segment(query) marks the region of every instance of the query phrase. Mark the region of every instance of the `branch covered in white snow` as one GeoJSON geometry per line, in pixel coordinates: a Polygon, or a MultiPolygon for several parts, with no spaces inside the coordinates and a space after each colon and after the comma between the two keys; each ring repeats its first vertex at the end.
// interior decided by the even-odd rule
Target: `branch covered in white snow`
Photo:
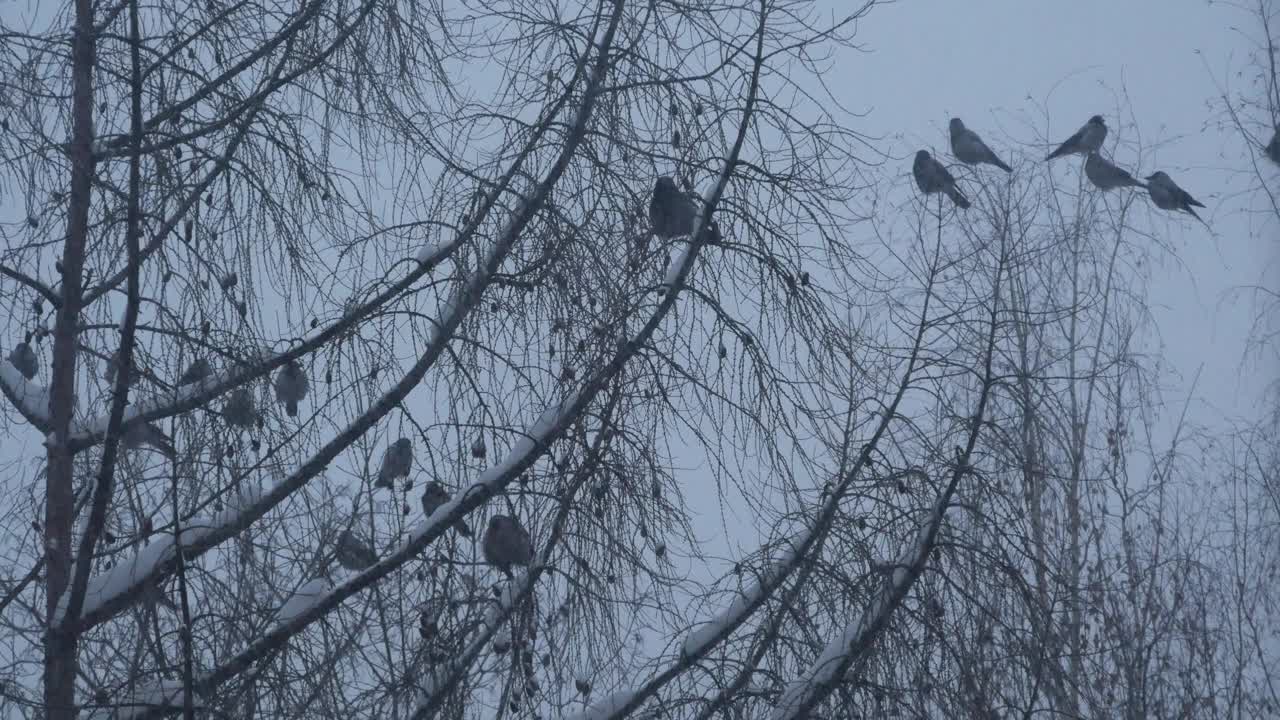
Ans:
{"type": "Polygon", "coordinates": [[[0,360],[0,390],[10,402],[23,416],[32,425],[43,432],[48,433],[51,428],[51,418],[49,412],[49,393],[47,388],[28,381],[16,367],[8,360],[0,360]]]}
{"type": "Polygon", "coordinates": [[[984,424],[983,420],[993,384],[992,368],[998,324],[997,317],[1003,265],[997,271],[992,294],[983,379],[977,406],[969,419],[969,432],[966,446],[957,454],[948,483],[937,499],[929,515],[918,530],[915,541],[888,570],[886,582],[881,586],[866,610],[831,641],[802,677],[789,684],[771,714],[771,720],[797,720],[812,716],[814,708],[831,693],[851,666],[869,655],[880,632],[887,626],[892,615],[922,572],[934,547],[948,508],[959,481],[969,470],[971,457],[984,424]]]}

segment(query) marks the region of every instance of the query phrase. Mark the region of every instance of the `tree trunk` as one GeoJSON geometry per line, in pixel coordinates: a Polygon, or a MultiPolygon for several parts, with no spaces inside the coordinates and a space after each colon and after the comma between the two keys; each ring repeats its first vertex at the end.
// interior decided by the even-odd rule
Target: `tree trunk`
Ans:
{"type": "MultiPolygon", "coordinates": [[[[75,0],[76,19],[72,42],[72,136],[68,151],[72,165],[66,236],[62,258],[62,304],[55,323],[50,403],[53,442],[48,449],[45,533],[45,549],[47,560],[47,617],[52,618],[69,582],[72,564],[73,486],[73,457],[67,440],[74,412],[78,324],[94,162],[92,154],[93,128],[93,69],[94,61],[93,12],[91,0],[75,0]]],[[[52,632],[46,647],[44,674],[44,702],[49,720],[75,719],[75,683],[77,668],[76,636],[52,632]]]]}

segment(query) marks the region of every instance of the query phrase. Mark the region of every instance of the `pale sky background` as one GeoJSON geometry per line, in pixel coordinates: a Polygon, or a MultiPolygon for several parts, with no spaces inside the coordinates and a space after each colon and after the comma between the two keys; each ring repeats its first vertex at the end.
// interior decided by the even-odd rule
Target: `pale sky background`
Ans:
{"type": "MultiPolygon", "coordinates": [[[[1161,410],[1153,438],[1157,452],[1166,447],[1185,401],[1190,423],[1226,429],[1227,421],[1258,418],[1276,402],[1262,391],[1280,375],[1275,347],[1261,359],[1246,346],[1259,307],[1238,289],[1256,284],[1280,290],[1280,223],[1248,210],[1264,208],[1250,152],[1234,127],[1226,126],[1219,88],[1261,100],[1250,80],[1249,55],[1261,33],[1254,18],[1240,8],[1201,0],[1084,0],[1077,2],[912,0],[877,6],[859,25],[856,40],[862,51],[838,49],[823,80],[844,108],[862,115],[853,126],[893,159],[872,174],[893,179],[891,205],[917,192],[910,173],[914,151],[929,147],[950,166],[948,120],[957,115],[986,139],[998,155],[1018,168],[1037,162],[1096,113],[1104,116],[1110,129],[1105,150],[1140,179],[1161,169],[1208,207],[1199,211],[1211,230],[1187,215],[1160,211],[1140,197],[1130,222],[1152,234],[1175,255],[1154,248],[1147,272],[1147,299],[1155,326],[1144,330],[1146,361],[1160,361],[1161,410]]],[[[710,557],[738,557],[778,533],[754,522],[754,514],[717,495],[703,468],[687,467],[677,474],[695,513],[711,523],[694,525],[710,557]]],[[[1054,161],[1056,177],[1073,188],[1083,167],[1080,155],[1054,161]]],[[[849,231],[850,241],[876,243],[867,224],[854,224],[849,231]]],[[[833,16],[848,11],[852,4],[831,0],[823,4],[833,16]]],[[[1280,185],[1280,168],[1263,167],[1267,182],[1280,185]]],[[[899,222],[886,215],[873,222],[891,225],[899,222]]],[[[1135,471],[1146,472],[1141,459],[1132,459],[1135,471]]],[[[989,169],[982,176],[1004,178],[998,170],[989,169]]],[[[699,560],[686,567],[696,574],[699,560]]]]}
{"type": "MultiPolygon", "coordinates": [[[[1232,297],[1232,290],[1249,285],[1280,287],[1280,225],[1247,216],[1260,200],[1249,191],[1252,166],[1235,128],[1224,127],[1218,84],[1230,79],[1230,90],[1247,93],[1249,40],[1259,32],[1249,14],[1236,7],[1204,0],[1083,0],[1051,3],[1034,0],[907,0],[876,7],[859,26],[856,39],[865,52],[838,49],[825,81],[845,108],[863,114],[855,129],[876,139],[877,148],[892,156],[880,173],[897,179],[893,192],[916,191],[910,179],[911,156],[921,147],[934,147],[949,161],[946,121],[957,115],[1015,166],[1037,161],[1093,114],[1103,114],[1114,134],[1138,132],[1144,150],[1141,161],[1128,145],[1116,150],[1115,160],[1141,177],[1161,168],[1203,203],[1211,231],[1187,216],[1140,208],[1137,214],[1179,257],[1162,257],[1150,270],[1150,302],[1160,343],[1145,350],[1165,358],[1176,382],[1164,386],[1164,400],[1178,409],[1198,368],[1204,366],[1191,408],[1194,421],[1208,425],[1230,417],[1255,417],[1267,410],[1260,391],[1280,372],[1273,359],[1246,358],[1248,334],[1257,310],[1248,297],[1232,297]]],[[[734,545],[752,551],[770,530],[752,525],[743,513],[732,538],[721,533],[721,505],[702,468],[686,466],[678,475],[695,514],[712,521],[697,530],[712,556],[736,556],[734,545]]],[[[1074,180],[1082,164],[1076,159],[1057,161],[1059,177],[1074,180]]],[[[827,0],[832,15],[849,11],[853,2],[827,0]]],[[[29,11],[25,3],[0,5],[0,12],[29,11]]],[[[1268,182],[1280,185],[1280,168],[1271,167],[1268,182]]],[[[849,230],[853,239],[870,231],[856,224],[849,230]]]]}
{"type": "MultiPolygon", "coordinates": [[[[950,155],[946,123],[955,114],[988,140],[1007,161],[1019,153],[1041,160],[1052,147],[1042,144],[1044,135],[1057,145],[1094,114],[1103,114],[1111,130],[1107,147],[1117,134],[1117,101],[1136,123],[1147,156],[1137,168],[1133,151],[1119,147],[1114,160],[1141,178],[1160,168],[1208,207],[1202,213],[1213,233],[1189,217],[1157,212],[1151,228],[1180,255],[1152,268],[1150,302],[1164,348],[1154,348],[1185,380],[1184,387],[1169,387],[1166,400],[1184,397],[1199,365],[1205,365],[1196,396],[1227,416],[1257,416],[1262,386],[1279,371],[1274,360],[1245,362],[1246,342],[1255,309],[1249,300],[1230,297],[1234,288],[1254,284],[1280,288],[1280,226],[1253,222],[1242,209],[1259,201],[1248,189],[1252,167],[1235,130],[1218,126],[1223,117],[1216,84],[1230,76],[1229,91],[1249,91],[1247,56],[1261,32],[1249,14],[1228,4],[1194,0],[1087,0],[1065,3],[1007,0],[963,2],[922,0],[877,6],[860,26],[857,38],[867,53],[842,52],[836,59],[847,68],[828,83],[849,110],[869,110],[859,129],[880,136],[900,162],[904,180],[909,180],[911,154],[928,144],[950,155]],[[1005,135],[1023,141],[1021,146],[1003,145],[1005,135]]],[[[1056,168],[1061,177],[1075,178],[1081,165],[1077,158],[1056,168]]],[[[1280,168],[1272,168],[1268,181],[1280,184],[1280,168]]]]}

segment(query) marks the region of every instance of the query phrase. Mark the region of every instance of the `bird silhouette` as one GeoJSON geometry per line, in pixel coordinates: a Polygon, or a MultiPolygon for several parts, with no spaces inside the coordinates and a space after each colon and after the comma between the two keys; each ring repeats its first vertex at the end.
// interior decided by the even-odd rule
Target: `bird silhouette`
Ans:
{"type": "Polygon", "coordinates": [[[1095,186],[1104,191],[1122,187],[1132,186],[1146,188],[1145,184],[1135,178],[1127,171],[1120,168],[1096,152],[1090,152],[1087,157],[1085,165],[1085,173],[1088,178],[1095,186]]]}
{"type": "Polygon", "coordinates": [[[285,405],[287,414],[291,417],[297,417],[298,403],[307,395],[309,384],[305,373],[296,360],[291,360],[282,367],[275,378],[274,387],[277,401],[285,405]]]}
{"type": "MultiPolygon", "coordinates": [[[[693,222],[697,212],[695,200],[678,189],[673,179],[668,176],[662,176],[657,179],[649,206],[649,217],[653,233],[660,238],[665,239],[693,234],[695,228],[693,222]]],[[[713,220],[709,227],[712,242],[719,242],[721,236],[717,225],[713,220]]]]}
{"type": "MultiPolygon", "coordinates": [[[[451,499],[451,493],[438,481],[433,480],[427,484],[422,497],[422,505],[425,516],[429,517],[442,505],[451,499]]],[[[472,537],[472,531],[464,519],[458,519],[453,528],[466,537],[472,537]]]]}
{"type": "Polygon", "coordinates": [[[482,548],[486,562],[496,567],[509,577],[513,577],[511,569],[512,565],[528,566],[533,560],[533,549],[529,534],[515,519],[505,515],[496,515],[490,518],[483,540],[482,548]]]}
{"type": "Polygon", "coordinates": [[[1265,148],[1265,152],[1268,158],[1278,165],[1280,165],[1280,127],[1277,126],[1269,143],[1265,148]]]}
{"type": "Polygon", "coordinates": [[[211,366],[208,360],[203,357],[194,361],[184,372],[180,377],[177,383],[178,386],[197,383],[205,379],[211,372],[211,366]]]}
{"type": "Polygon", "coordinates": [[[927,195],[941,192],[947,194],[958,207],[965,209],[970,208],[970,203],[957,188],[955,179],[943,165],[934,159],[928,151],[920,150],[916,154],[913,166],[913,173],[920,190],[927,195]]]}
{"type": "Polygon", "coordinates": [[[33,380],[38,371],[39,365],[38,358],[27,341],[17,343],[8,356],[8,361],[28,380],[33,380]]]}
{"type": "Polygon", "coordinates": [[[252,427],[256,421],[258,416],[252,396],[249,390],[245,388],[238,388],[231,393],[223,407],[223,415],[228,424],[235,427],[246,428],[252,427]]]}
{"type": "Polygon", "coordinates": [[[985,163],[994,165],[1007,172],[1011,172],[1012,168],[998,158],[977,133],[967,128],[959,118],[951,118],[950,123],[950,138],[953,155],[964,163],[972,165],[985,163]]]}
{"type": "Polygon", "coordinates": [[[413,457],[412,440],[402,437],[397,440],[385,450],[375,486],[393,488],[395,478],[408,476],[412,467],[413,457]]]}
{"type": "Polygon", "coordinates": [[[1059,157],[1071,154],[1086,154],[1097,151],[1101,148],[1107,134],[1107,128],[1101,115],[1094,115],[1080,129],[1046,157],[1046,161],[1059,157]]]}
{"type": "Polygon", "coordinates": [[[335,556],[340,565],[349,570],[358,571],[366,569],[377,562],[377,555],[368,545],[358,538],[348,530],[344,530],[337,539],[335,550],[335,556]]]}
{"type": "Polygon", "coordinates": [[[1202,222],[1206,222],[1191,208],[1196,207],[1206,207],[1179,186],[1164,171],[1158,171],[1146,178],[1148,182],[1148,190],[1151,200],[1157,207],[1167,210],[1183,210],[1202,222]]]}

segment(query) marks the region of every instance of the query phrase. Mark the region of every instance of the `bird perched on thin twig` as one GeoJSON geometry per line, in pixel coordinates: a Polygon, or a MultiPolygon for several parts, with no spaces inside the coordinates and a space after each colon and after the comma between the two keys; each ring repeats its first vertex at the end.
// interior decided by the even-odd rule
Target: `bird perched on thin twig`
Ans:
{"type": "Polygon", "coordinates": [[[913,173],[918,186],[923,193],[927,195],[941,192],[947,194],[958,207],[965,209],[970,208],[970,203],[957,188],[955,179],[945,167],[931,156],[927,150],[919,150],[916,155],[913,165],[913,173]]]}
{"type": "Polygon", "coordinates": [[[274,387],[277,401],[285,405],[287,414],[291,417],[297,417],[298,404],[307,394],[309,384],[305,372],[296,360],[291,360],[283,366],[275,378],[274,387]]]}
{"type": "Polygon", "coordinates": [[[395,478],[408,476],[412,467],[413,457],[412,440],[402,437],[397,440],[385,450],[375,486],[380,487],[393,488],[395,478]]]}
{"type": "MultiPolygon", "coordinates": [[[[439,481],[433,480],[426,485],[422,499],[422,505],[425,517],[429,517],[442,505],[451,499],[451,494],[439,481]]],[[[472,531],[464,519],[459,519],[452,527],[466,537],[472,537],[472,531]]]]}
{"type": "Polygon", "coordinates": [[[339,536],[336,543],[335,556],[340,565],[349,570],[357,571],[366,569],[377,562],[377,555],[370,547],[348,530],[344,530],[339,536]]]}
{"type": "Polygon", "coordinates": [[[199,358],[192,363],[179,378],[177,384],[179,386],[201,382],[211,373],[211,366],[208,360],[204,358],[199,358]]]}
{"type": "Polygon", "coordinates": [[[991,164],[1000,168],[1006,172],[1012,172],[1012,168],[999,159],[980,137],[977,133],[967,128],[959,118],[951,118],[950,123],[950,138],[953,155],[964,163],[972,165],[984,163],[991,164]]]}
{"type": "Polygon", "coordinates": [[[1275,164],[1280,165],[1280,127],[1277,126],[1269,143],[1265,148],[1266,154],[1275,164]]]}
{"type": "MultiPolygon", "coordinates": [[[[697,213],[697,207],[693,198],[678,189],[673,179],[668,176],[662,176],[657,179],[649,207],[649,217],[654,235],[664,239],[689,235],[695,231],[693,222],[697,213]]],[[[710,228],[712,242],[717,242],[720,238],[718,227],[712,220],[710,228]]]]}
{"type": "Polygon", "coordinates": [[[1059,157],[1072,154],[1086,154],[1098,151],[1102,146],[1108,130],[1101,115],[1094,115],[1080,129],[1046,157],[1046,161],[1059,157]]]}
{"type": "Polygon", "coordinates": [[[1151,200],[1157,207],[1167,210],[1183,210],[1202,222],[1205,222],[1191,207],[1206,207],[1180,187],[1163,171],[1158,171],[1146,178],[1148,182],[1148,190],[1151,200]]]}
{"type": "Polygon", "coordinates": [[[125,446],[131,449],[136,449],[148,444],[170,458],[176,457],[176,451],[169,437],[152,423],[134,422],[125,429],[122,439],[125,446]]]}
{"type": "Polygon", "coordinates": [[[28,342],[24,341],[17,344],[9,354],[8,361],[28,380],[32,380],[36,376],[39,365],[38,358],[28,342]]]}
{"type": "Polygon", "coordinates": [[[1135,178],[1127,171],[1120,168],[1096,152],[1090,152],[1087,157],[1085,165],[1085,173],[1092,184],[1102,190],[1109,190],[1129,186],[1145,188],[1145,184],[1135,178]]]}
{"type": "Polygon", "coordinates": [[[533,549],[529,534],[516,519],[505,515],[496,515],[490,518],[483,540],[482,548],[486,562],[496,567],[509,577],[513,577],[511,565],[529,566],[533,559],[533,549]]]}
{"type": "Polygon", "coordinates": [[[252,427],[256,421],[258,416],[251,393],[247,388],[239,388],[231,392],[223,408],[223,416],[229,425],[246,429],[252,427]]]}

